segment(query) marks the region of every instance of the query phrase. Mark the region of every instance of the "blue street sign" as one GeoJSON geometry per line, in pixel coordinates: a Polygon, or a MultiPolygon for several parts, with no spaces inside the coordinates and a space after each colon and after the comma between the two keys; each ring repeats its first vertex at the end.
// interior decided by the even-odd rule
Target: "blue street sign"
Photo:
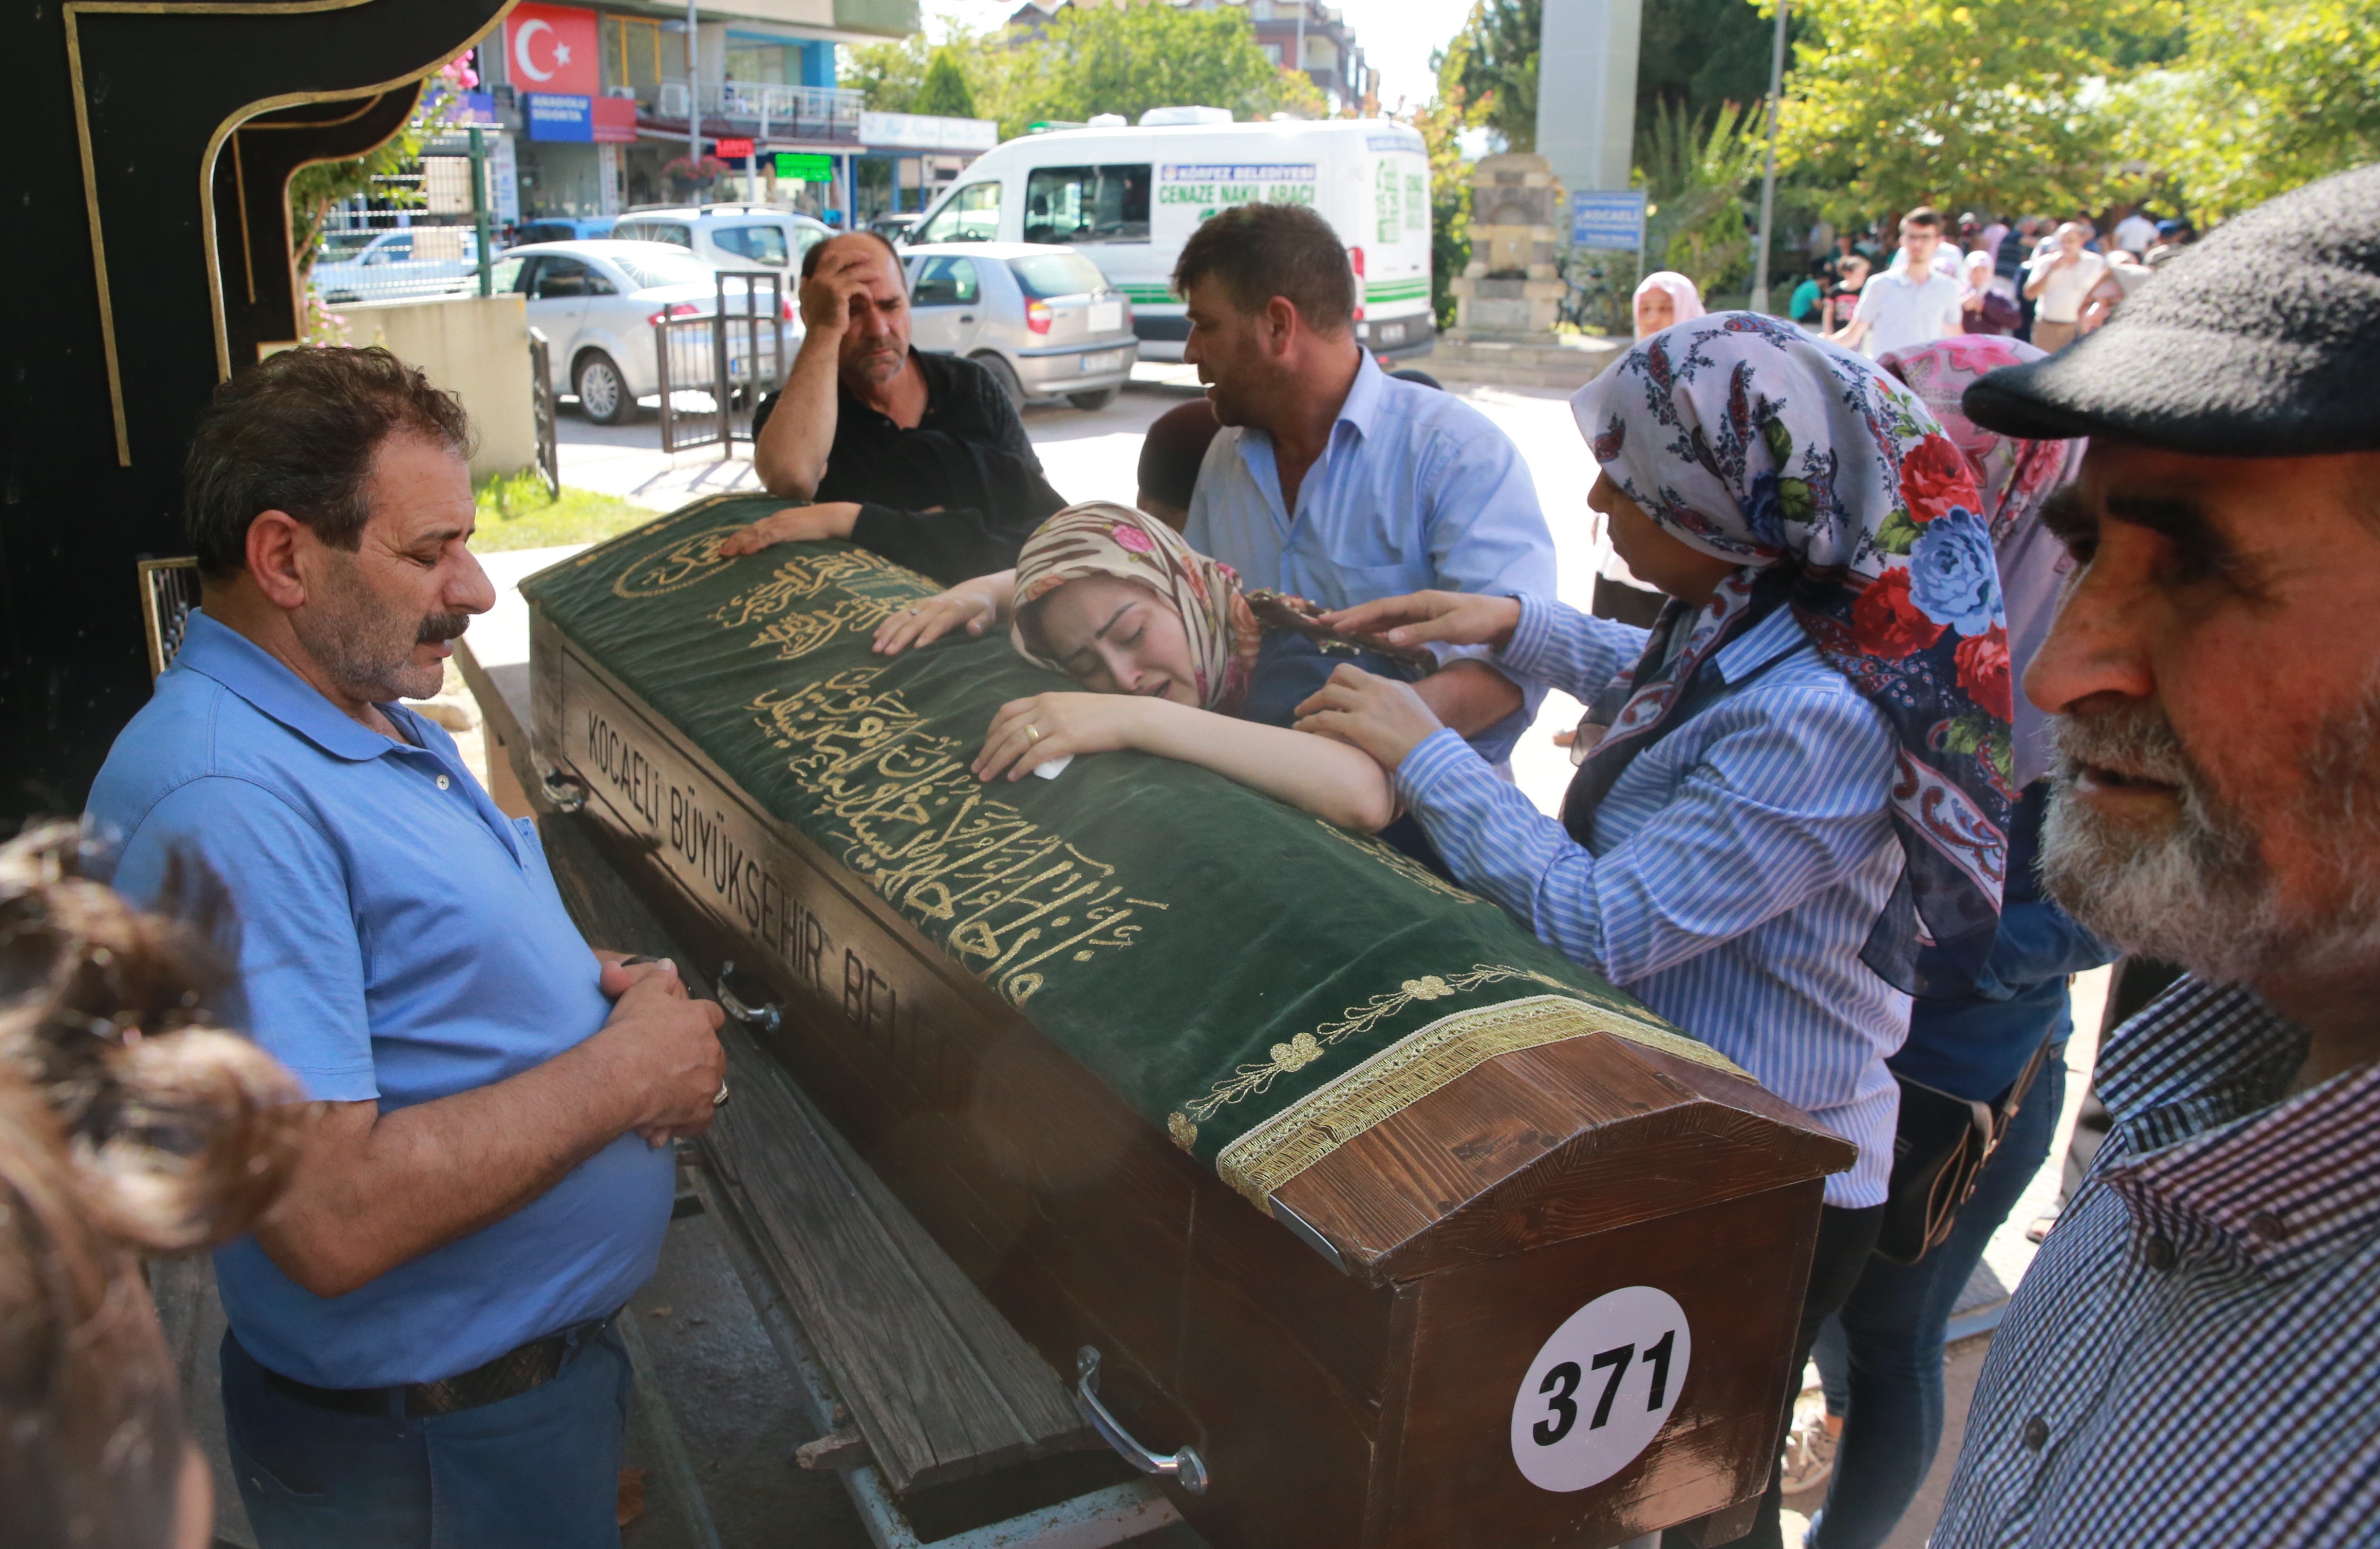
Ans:
{"type": "Polygon", "coordinates": [[[1641,248],[1645,208],[1645,194],[1642,190],[1620,192],[1575,192],[1571,197],[1571,240],[1573,246],[1612,250],[1635,251],[1641,248]]]}
{"type": "Polygon", "coordinates": [[[529,139],[540,141],[590,141],[594,139],[591,103],[589,96],[529,93],[525,95],[529,139]]]}

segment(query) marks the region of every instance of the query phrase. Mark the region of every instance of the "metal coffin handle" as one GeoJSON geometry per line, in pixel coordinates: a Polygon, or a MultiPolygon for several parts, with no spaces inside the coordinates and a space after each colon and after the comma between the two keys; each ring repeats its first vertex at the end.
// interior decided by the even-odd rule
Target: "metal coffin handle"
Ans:
{"type": "Polygon", "coordinates": [[[1100,1355],[1095,1348],[1085,1346],[1077,1353],[1078,1380],[1075,1394],[1077,1408],[1092,1429],[1120,1456],[1144,1473],[1173,1480],[1193,1495],[1204,1495],[1209,1483],[1206,1466],[1196,1452],[1187,1445],[1170,1456],[1155,1454],[1131,1435],[1097,1397],[1100,1355]]]}
{"type": "Polygon", "coordinates": [[[556,770],[547,770],[541,773],[540,781],[543,794],[557,810],[565,814],[577,813],[584,807],[588,799],[588,793],[584,783],[574,775],[556,770]]]}
{"type": "Polygon", "coordinates": [[[782,1027],[782,1008],[772,1001],[757,1006],[747,1005],[732,992],[730,983],[736,968],[733,961],[725,961],[722,965],[713,986],[720,1006],[730,1015],[759,1033],[775,1035],[782,1027]]]}

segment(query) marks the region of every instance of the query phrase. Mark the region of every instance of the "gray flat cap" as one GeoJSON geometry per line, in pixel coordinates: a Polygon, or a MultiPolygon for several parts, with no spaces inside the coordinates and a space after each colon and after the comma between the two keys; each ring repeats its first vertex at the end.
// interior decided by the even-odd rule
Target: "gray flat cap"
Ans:
{"type": "Polygon", "coordinates": [[[2223,456],[2290,456],[2380,450],[2380,164],[2340,174],[2288,193],[2231,220],[2157,269],[2105,326],[2046,359],[1993,372],[1966,390],[1962,407],[1974,423],[1999,433],[2034,439],[2105,436],[2183,452],[2223,456]]]}

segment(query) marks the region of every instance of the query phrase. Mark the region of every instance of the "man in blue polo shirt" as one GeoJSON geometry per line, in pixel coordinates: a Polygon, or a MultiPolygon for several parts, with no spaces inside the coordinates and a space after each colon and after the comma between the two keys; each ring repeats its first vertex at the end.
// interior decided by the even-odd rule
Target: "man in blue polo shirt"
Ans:
{"type": "Polygon", "coordinates": [[[717,1006],[689,999],[671,965],[589,950],[565,913],[531,825],[499,814],[442,730],[397,703],[436,692],[452,641],[494,596],[466,546],[475,524],[463,409],[383,350],[304,349],[276,355],[217,391],[188,459],[186,518],[205,587],[178,658],[118,739],[94,786],[88,818],[98,838],[121,846],[114,881],[135,898],[156,892],[175,853],[200,855],[227,884],[238,914],[240,977],[251,1032],[305,1083],[314,1106],[298,1180],[267,1226],[216,1255],[228,1325],[221,1360],[230,1452],[261,1545],[616,1545],[616,1472],[630,1374],[611,1318],[652,1272],[673,1199],[671,1137],[701,1131],[725,1091],[717,1006]]]}

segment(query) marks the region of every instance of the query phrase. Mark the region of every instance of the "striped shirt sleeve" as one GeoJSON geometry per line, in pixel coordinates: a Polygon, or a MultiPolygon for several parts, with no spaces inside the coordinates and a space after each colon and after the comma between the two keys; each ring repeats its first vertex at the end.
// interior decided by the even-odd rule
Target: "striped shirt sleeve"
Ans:
{"type": "Polygon", "coordinates": [[[1876,793],[1892,757],[1891,733],[1879,714],[1846,687],[1761,685],[1704,711],[1715,723],[1702,758],[1671,798],[1621,842],[1597,857],[1493,773],[1451,732],[1437,732],[1412,750],[1396,773],[1397,790],[1461,881],[1498,901],[1550,945],[1620,985],[1630,985],[1735,938],[1834,885],[1871,858],[1876,845],[1876,793]]]}
{"type": "Polygon", "coordinates": [[[1563,690],[1590,704],[1621,670],[1633,666],[1644,652],[1649,631],[1585,614],[1561,602],[1521,594],[1521,617],[1511,642],[1489,660],[1511,674],[1563,690]]]}

